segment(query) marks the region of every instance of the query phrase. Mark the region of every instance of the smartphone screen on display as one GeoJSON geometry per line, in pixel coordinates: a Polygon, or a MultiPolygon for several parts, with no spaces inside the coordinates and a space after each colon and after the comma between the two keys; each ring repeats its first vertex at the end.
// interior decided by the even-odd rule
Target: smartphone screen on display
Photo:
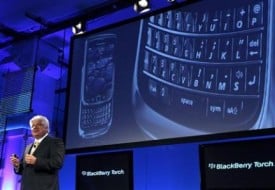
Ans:
{"type": "Polygon", "coordinates": [[[114,79],[115,67],[113,60],[113,54],[115,46],[116,36],[112,34],[103,34],[92,37],[86,40],[85,45],[85,55],[84,63],[82,69],[81,94],[79,124],[79,135],[84,138],[93,138],[106,133],[112,124],[114,83],[114,79]]]}

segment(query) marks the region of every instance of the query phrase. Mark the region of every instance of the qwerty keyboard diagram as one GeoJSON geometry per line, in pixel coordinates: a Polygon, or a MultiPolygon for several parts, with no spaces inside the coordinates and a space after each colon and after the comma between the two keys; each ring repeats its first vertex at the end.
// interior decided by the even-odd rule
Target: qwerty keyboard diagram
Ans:
{"type": "Polygon", "coordinates": [[[268,75],[271,68],[271,64],[268,57],[268,52],[270,47],[268,30],[270,30],[268,23],[271,12],[269,5],[270,1],[257,0],[241,1],[224,1],[213,0],[205,2],[199,2],[192,5],[171,10],[153,15],[141,22],[134,80],[133,103],[136,108],[136,114],[137,120],[147,133],[157,138],[162,128],[172,135],[235,131],[247,130],[257,126],[268,97],[267,88],[270,84],[268,75]]]}

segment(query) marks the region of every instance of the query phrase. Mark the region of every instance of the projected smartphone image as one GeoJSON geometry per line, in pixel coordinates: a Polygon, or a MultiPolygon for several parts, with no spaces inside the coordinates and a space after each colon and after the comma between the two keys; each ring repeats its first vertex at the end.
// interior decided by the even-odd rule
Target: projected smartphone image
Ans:
{"type": "Polygon", "coordinates": [[[139,34],[133,86],[133,105],[137,122],[144,132],[155,139],[227,132],[250,130],[274,127],[274,112],[272,115],[270,109],[274,104],[273,92],[274,86],[274,52],[274,40],[271,35],[274,31],[273,21],[274,4],[271,0],[255,0],[241,1],[235,0],[228,2],[216,0],[211,0],[206,2],[201,1],[172,10],[153,15],[141,21],[139,34]]]}
{"type": "Polygon", "coordinates": [[[85,43],[85,61],[82,68],[81,95],[80,101],[79,124],[79,135],[84,138],[94,138],[104,134],[108,131],[112,124],[113,104],[114,83],[115,71],[115,67],[113,57],[114,50],[115,46],[116,36],[112,34],[101,34],[88,39],[85,43]]]}

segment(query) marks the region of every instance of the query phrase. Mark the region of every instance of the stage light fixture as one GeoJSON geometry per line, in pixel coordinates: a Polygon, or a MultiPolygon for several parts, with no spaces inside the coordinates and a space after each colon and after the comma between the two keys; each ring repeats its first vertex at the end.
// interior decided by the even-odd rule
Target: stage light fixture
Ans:
{"type": "Polygon", "coordinates": [[[86,23],[81,21],[82,22],[77,23],[76,25],[72,26],[72,31],[74,35],[76,35],[83,34],[86,30],[86,23]]]}
{"type": "Polygon", "coordinates": [[[142,14],[140,13],[144,13],[150,11],[150,9],[149,0],[139,0],[135,2],[134,5],[134,10],[139,13],[142,14]]]}

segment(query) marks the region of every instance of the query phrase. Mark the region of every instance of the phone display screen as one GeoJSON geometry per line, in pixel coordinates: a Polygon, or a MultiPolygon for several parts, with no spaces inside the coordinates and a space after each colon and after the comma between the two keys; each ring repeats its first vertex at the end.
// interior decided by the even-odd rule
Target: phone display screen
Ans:
{"type": "Polygon", "coordinates": [[[85,65],[83,69],[85,78],[83,82],[84,84],[83,92],[84,94],[83,98],[85,103],[89,104],[90,103],[101,103],[110,100],[112,97],[113,92],[114,76],[114,67],[113,56],[115,40],[115,36],[109,35],[111,36],[100,36],[94,39],[88,39],[86,42],[86,61],[85,65]]]}

